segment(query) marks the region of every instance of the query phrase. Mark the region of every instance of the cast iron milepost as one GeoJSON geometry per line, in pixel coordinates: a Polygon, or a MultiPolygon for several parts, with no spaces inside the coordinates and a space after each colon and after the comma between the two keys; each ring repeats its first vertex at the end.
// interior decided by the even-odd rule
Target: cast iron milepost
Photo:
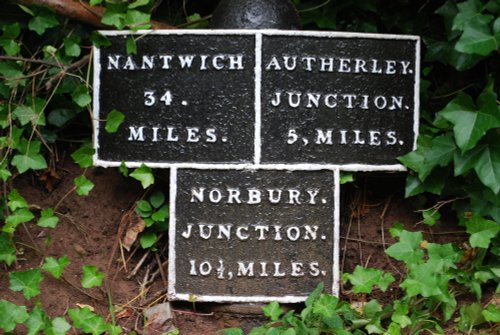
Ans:
{"type": "Polygon", "coordinates": [[[293,5],[289,0],[222,0],[214,11],[211,22],[211,28],[216,29],[275,29],[298,30],[301,28],[300,20],[297,11],[293,5]]]}

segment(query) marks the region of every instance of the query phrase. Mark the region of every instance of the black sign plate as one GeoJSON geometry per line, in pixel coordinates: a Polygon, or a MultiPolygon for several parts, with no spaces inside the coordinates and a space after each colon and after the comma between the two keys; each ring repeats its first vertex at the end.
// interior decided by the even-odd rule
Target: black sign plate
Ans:
{"type": "Polygon", "coordinates": [[[206,30],[190,31],[175,30],[171,31],[149,31],[131,35],[126,32],[106,32],[113,46],[95,50],[95,68],[94,93],[96,165],[115,166],[124,161],[131,167],[146,163],[153,167],[167,167],[178,164],[251,164],[256,165],[291,164],[315,164],[359,170],[375,169],[384,170],[402,169],[395,158],[414,149],[418,129],[419,51],[419,38],[414,36],[406,36],[321,32],[225,30],[206,30]],[[104,121],[113,108],[125,114],[125,120],[117,133],[109,134],[104,130],[104,121]],[[138,55],[126,55],[126,38],[136,38],[138,55]]]}
{"type": "Polygon", "coordinates": [[[194,296],[197,301],[213,301],[252,302],[277,300],[283,302],[302,302],[318,283],[323,282],[328,291],[336,294],[338,282],[338,212],[336,208],[338,196],[338,170],[298,171],[256,170],[201,170],[172,168],[171,173],[171,206],[169,268],[169,294],[172,299],[188,300],[194,296]]]}
{"type": "Polygon", "coordinates": [[[96,76],[95,109],[98,113],[95,119],[101,121],[96,124],[97,165],[115,165],[123,161],[130,163],[173,163],[177,162],[192,163],[247,163],[253,161],[255,118],[254,107],[255,37],[250,35],[180,34],[147,34],[143,36],[133,35],[137,40],[137,55],[126,55],[126,41],[131,35],[107,33],[112,45],[98,50],[95,59],[96,76]],[[104,129],[104,121],[113,108],[125,114],[125,120],[116,134],[109,134],[104,129]]]}
{"type": "Polygon", "coordinates": [[[304,163],[381,165],[394,164],[395,158],[413,150],[415,136],[418,62],[416,57],[417,41],[413,39],[383,39],[347,36],[321,37],[275,36],[263,38],[262,107],[262,163],[304,163]]]}

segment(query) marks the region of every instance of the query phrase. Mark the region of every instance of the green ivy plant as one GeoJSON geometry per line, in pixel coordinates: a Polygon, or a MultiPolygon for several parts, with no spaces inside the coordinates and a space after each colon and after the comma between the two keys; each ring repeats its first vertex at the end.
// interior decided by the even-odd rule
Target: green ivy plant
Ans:
{"type": "Polygon", "coordinates": [[[168,207],[165,203],[165,195],[159,191],[155,191],[149,198],[148,200],[141,200],[136,203],[135,211],[144,221],[146,229],[141,235],[139,240],[142,248],[146,249],[154,247],[158,239],[158,234],[165,232],[168,228],[168,222],[169,212],[168,207]]]}
{"type": "MultiPolygon", "coordinates": [[[[417,150],[399,159],[409,169],[405,193],[419,205],[423,223],[431,227],[438,224],[446,211],[452,210],[468,235],[465,247],[424,241],[420,232],[408,232],[397,226],[390,232],[399,241],[387,249],[387,254],[403,264],[407,273],[398,283],[389,272],[357,266],[352,273],[343,275],[344,283],[351,285],[352,292],[364,298],[375,290],[383,291],[396,286],[403,292],[398,300],[384,304],[371,300],[359,308],[322,292],[321,285],[308,297],[304,311],[284,313],[278,303],[271,303],[263,310],[270,322],[253,330],[250,334],[404,334],[443,333],[442,324],[455,321],[456,330],[469,333],[476,329],[497,331],[500,315],[499,307],[483,299],[485,287],[492,287],[499,294],[500,272],[500,122],[498,60],[500,49],[500,5],[497,0],[451,0],[438,2],[363,0],[316,1],[294,0],[305,28],[421,35],[423,40],[421,86],[421,126],[417,150]],[[459,306],[457,295],[470,292],[476,300],[459,306]]],[[[60,219],[59,206],[68,196],[87,196],[95,186],[86,170],[92,166],[93,149],[87,136],[74,136],[74,129],[91,129],[90,46],[108,46],[108,41],[93,29],[64,19],[45,7],[18,5],[17,20],[0,13],[0,178],[3,187],[0,196],[0,264],[9,270],[9,286],[12,291],[19,292],[30,302],[30,308],[0,298],[0,329],[6,333],[15,331],[18,324],[24,324],[28,334],[66,334],[72,327],[87,334],[119,334],[123,331],[88,308],[71,308],[66,315],[49,318],[38,301],[41,283],[48,274],[59,280],[70,262],[68,257],[44,257],[40,267],[15,272],[18,254],[16,239],[19,227],[36,225],[48,230],[56,228],[60,219]],[[79,143],[79,148],[70,155],[82,172],[74,181],[74,187],[56,204],[46,209],[28,202],[13,185],[14,178],[28,174],[38,175],[54,169],[55,145],[62,142],[79,143]]],[[[137,30],[151,27],[151,13],[157,2],[150,0],[89,0],[90,6],[103,6],[102,24],[110,28],[137,30]]],[[[155,192],[147,199],[137,203],[136,210],[148,226],[140,241],[143,248],[153,248],[159,234],[167,228],[167,210],[163,193],[155,192]]],[[[154,172],[144,164],[130,172],[123,164],[119,171],[141,183],[145,189],[155,185],[154,172]]],[[[94,266],[83,266],[81,284],[84,289],[102,285],[103,274],[94,266]]],[[[119,110],[112,110],[105,121],[105,131],[117,132],[125,117],[119,110]]],[[[205,28],[207,21],[200,14],[185,15],[184,27],[205,28]]],[[[127,39],[127,52],[136,53],[136,36],[127,39]]],[[[225,334],[243,334],[241,329],[226,329],[225,334]]],[[[343,174],[343,182],[352,181],[352,174],[343,174]]]]}
{"type": "MultiPolygon", "coordinates": [[[[401,225],[397,225],[391,229],[391,235],[399,240],[385,251],[389,256],[404,263],[406,274],[398,286],[403,292],[401,298],[388,303],[382,304],[374,298],[359,306],[352,305],[333,296],[323,293],[324,285],[320,284],[307,298],[304,309],[299,313],[292,311],[285,313],[276,301],[262,308],[264,315],[271,319],[267,324],[252,329],[247,335],[294,335],[327,334],[353,335],[372,334],[396,335],[401,334],[415,335],[424,332],[435,334],[444,334],[443,325],[452,318],[457,311],[457,284],[462,283],[465,275],[471,281],[475,281],[479,287],[487,282],[500,280],[497,269],[490,269],[480,276],[469,276],[470,270],[460,264],[464,251],[449,243],[445,244],[430,243],[424,240],[421,232],[412,232],[402,229],[401,225]]],[[[379,269],[357,266],[352,273],[344,273],[342,279],[345,284],[349,283],[353,293],[361,297],[377,290],[384,292],[395,283],[395,279],[391,273],[385,273],[379,269]]],[[[476,302],[460,307],[457,322],[458,330],[468,332],[475,328],[483,328],[487,332],[494,329],[496,323],[500,323],[500,307],[491,302],[484,306],[476,302]]],[[[242,335],[245,333],[239,328],[224,329],[224,335],[242,335]]],[[[481,297],[481,292],[474,292],[474,284],[468,289],[481,297]]],[[[482,232],[482,237],[487,237],[487,233],[482,232]]]]}

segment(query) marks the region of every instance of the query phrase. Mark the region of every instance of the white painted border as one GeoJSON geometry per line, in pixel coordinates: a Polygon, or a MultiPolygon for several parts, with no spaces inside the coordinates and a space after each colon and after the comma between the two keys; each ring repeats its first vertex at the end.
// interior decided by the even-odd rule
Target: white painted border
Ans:
{"type": "MultiPolygon", "coordinates": [[[[178,169],[175,167],[170,170],[170,194],[169,235],[168,294],[169,300],[179,300],[188,301],[193,297],[188,293],[176,293],[176,252],[175,248],[176,236],[176,210],[177,184],[177,175],[178,169]]],[[[334,176],[333,203],[334,208],[333,215],[333,234],[332,232],[333,244],[332,285],[331,289],[333,295],[338,296],[340,288],[340,266],[339,262],[340,242],[340,238],[339,234],[340,228],[340,173],[339,169],[330,170],[334,176]]],[[[195,295],[196,302],[231,302],[235,303],[242,302],[267,302],[276,301],[280,303],[295,303],[304,302],[308,296],[296,296],[292,295],[280,296],[244,296],[222,295],[195,295]]],[[[226,168],[226,170],[245,170],[249,171],[256,170],[252,167],[247,169],[236,169],[226,168]]],[[[324,168],[319,170],[326,171],[330,171],[324,168]]]]}
{"type": "Polygon", "coordinates": [[[255,49],[255,97],[254,108],[255,114],[255,124],[254,147],[254,156],[255,154],[254,162],[256,165],[260,164],[261,158],[261,150],[262,146],[261,139],[261,107],[261,100],[262,68],[262,34],[256,34],[255,39],[256,46],[255,49]]]}
{"type": "Polygon", "coordinates": [[[414,100],[414,129],[413,127],[414,135],[414,139],[413,150],[417,150],[417,143],[419,132],[419,128],[420,110],[419,112],[420,104],[420,82],[421,60],[421,43],[420,39],[417,39],[416,42],[415,59],[416,57],[415,75],[414,100]]]}
{"type": "MultiPolygon", "coordinates": [[[[141,35],[254,35],[256,39],[255,53],[255,120],[254,143],[254,167],[266,169],[266,167],[280,169],[297,169],[315,170],[322,169],[340,169],[346,171],[406,171],[405,167],[401,164],[378,165],[374,164],[322,164],[318,163],[282,164],[272,164],[260,165],[261,151],[261,108],[260,104],[261,94],[261,83],[262,36],[303,36],[333,38],[362,38],[388,40],[399,40],[416,41],[416,48],[415,59],[416,63],[415,70],[413,125],[414,138],[413,149],[416,149],[419,130],[420,59],[420,36],[406,35],[383,34],[319,31],[258,30],[194,30],[180,29],[178,30],[141,30],[136,32],[128,31],[100,31],[101,34],[108,36],[141,35]]],[[[93,47],[94,53],[94,85],[93,100],[94,117],[93,121],[94,131],[94,143],[95,153],[93,157],[94,166],[109,167],[121,166],[122,162],[101,160],[98,156],[99,115],[100,111],[99,100],[100,78],[100,49],[93,47]]],[[[163,163],[143,161],[145,162],[125,162],[125,167],[132,168],[138,167],[143,163],[152,168],[168,168],[175,167],[198,168],[215,168],[218,164],[222,168],[229,167],[246,168],[252,164],[183,163],[177,162],[163,163]]]]}
{"type": "Polygon", "coordinates": [[[340,250],[340,173],[339,169],[333,170],[334,178],[334,218],[333,241],[333,284],[332,291],[333,295],[338,297],[340,292],[340,256],[339,258],[340,250]]]}
{"type": "Polygon", "coordinates": [[[100,107],[99,103],[100,81],[101,66],[100,65],[100,49],[93,46],[93,103],[92,124],[94,133],[93,142],[93,146],[95,150],[93,158],[94,165],[99,166],[98,162],[100,161],[98,158],[99,142],[98,144],[99,127],[100,107]]]}
{"type": "MultiPolygon", "coordinates": [[[[170,182],[169,205],[169,238],[168,271],[168,289],[167,294],[170,296],[175,296],[176,276],[175,266],[176,258],[175,247],[176,243],[176,206],[177,184],[177,168],[171,168],[170,173],[170,182]]],[[[189,301],[189,296],[188,299],[184,299],[189,301]]]]}
{"type": "MultiPolygon", "coordinates": [[[[294,164],[254,164],[250,163],[238,164],[198,163],[169,163],[133,162],[129,162],[124,165],[129,168],[136,168],[144,164],[151,168],[181,168],[204,169],[234,169],[238,170],[247,169],[251,169],[255,170],[262,169],[267,170],[271,169],[282,170],[302,170],[304,171],[331,170],[339,169],[343,171],[357,172],[355,171],[370,172],[384,171],[391,172],[403,172],[408,170],[401,164],[387,165],[374,165],[352,164],[339,165],[335,164],[308,163],[294,164]]],[[[94,164],[103,167],[117,167],[121,166],[122,162],[112,162],[100,160],[96,161],[100,164],[94,164]]]]}
{"type": "Polygon", "coordinates": [[[309,36],[341,38],[360,38],[409,40],[419,40],[420,36],[412,35],[386,34],[349,32],[329,31],[292,30],[266,29],[216,29],[212,30],[208,29],[170,29],[162,30],[140,30],[136,32],[125,30],[104,30],[98,31],[103,35],[109,36],[132,35],[252,35],[259,34],[273,36],[271,35],[286,36],[309,36]]]}

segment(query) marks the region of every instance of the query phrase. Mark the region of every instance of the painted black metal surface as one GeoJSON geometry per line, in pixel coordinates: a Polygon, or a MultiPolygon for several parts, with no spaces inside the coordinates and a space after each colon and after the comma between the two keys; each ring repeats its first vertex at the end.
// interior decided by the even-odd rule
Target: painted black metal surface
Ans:
{"type": "Polygon", "coordinates": [[[416,90],[415,73],[417,68],[416,51],[416,40],[335,37],[327,38],[284,36],[266,36],[263,41],[262,104],[262,163],[318,163],[379,165],[397,163],[395,158],[412,150],[416,135],[414,131],[416,90]]]}
{"type": "Polygon", "coordinates": [[[126,35],[111,35],[112,46],[100,50],[100,73],[96,85],[100,124],[97,141],[97,163],[161,163],[165,165],[180,163],[326,164],[337,165],[357,164],[360,170],[370,166],[398,165],[397,157],[413,150],[418,127],[418,39],[412,37],[331,33],[260,31],[213,31],[162,33],[151,32],[137,39],[138,55],[127,55],[125,49],[126,35]],[[114,109],[123,112],[127,118],[116,135],[104,132],[104,119],[114,109]],[[260,85],[259,97],[254,93],[260,85]]]}
{"type": "Polygon", "coordinates": [[[235,299],[246,296],[249,302],[259,296],[276,297],[292,296],[305,298],[319,282],[324,282],[327,289],[331,292],[332,285],[334,210],[334,175],[332,171],[218,170],[204,170],[178,169],[177,174],[175,209],[175,234],[171,234],[171,244],[175,242],[175,294],[193,294],[197,296],[220,296],[210,301],[235,299]]]}
{"type": "Polygon", "coordinates": [[[212,16],[211,23],[211,28],[216,29],[284,29],[289,30],[300,29],[301,25],[298,13],[292,3],[288,0],[221,0],[212,16]]]}
{"type": "Polygon", "coordinates": [[[146,35],[137,38],[137,55],[126,55],[126,35],[108,36],[113,45],[100,50],[99,102],[101,123],[98,138],[98,158],[105,161],[150,162],[170,163],[175,162],[201,162],[234,163],[250,162],[253,158],[254,112],[254,58],[255,36],[180,35],[146,35]],[[104,129],[104,121],[113,108],[125,114],[125,120],[116,134],[108,134],[104,129]]]}

